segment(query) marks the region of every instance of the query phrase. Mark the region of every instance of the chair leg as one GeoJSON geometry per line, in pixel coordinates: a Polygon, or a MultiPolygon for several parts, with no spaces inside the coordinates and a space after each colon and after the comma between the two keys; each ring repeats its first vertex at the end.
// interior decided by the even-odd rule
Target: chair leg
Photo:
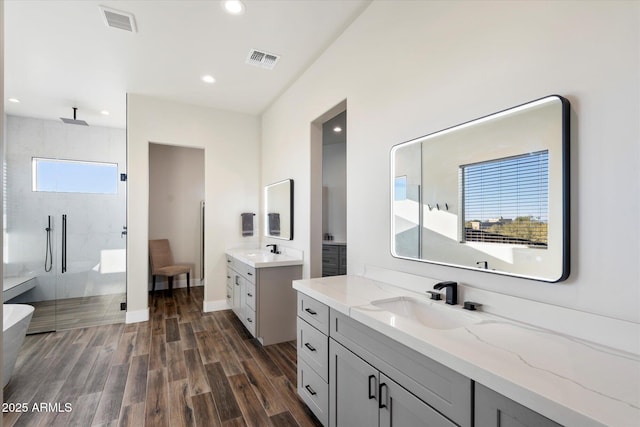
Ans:
{"type": "Polygon", "coordinates": [[[172,295],[173,293],[173,276],[169,276],[168,279],[169,295],[172,295]]]}
{"type": "Polygon", "coordinates": [[[156,276],[154,275],[152,275],[152,292],[155,292],[156,282],[156,276]]]}
{"type": "Polygon", "coordinates": [[[186,273],[187,279],[187,292],[190,293],[190,273],[188,272],[186,273]]]}

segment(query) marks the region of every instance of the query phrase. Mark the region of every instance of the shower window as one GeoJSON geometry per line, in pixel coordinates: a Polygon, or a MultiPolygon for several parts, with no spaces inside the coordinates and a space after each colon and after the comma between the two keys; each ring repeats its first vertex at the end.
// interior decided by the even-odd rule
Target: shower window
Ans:
{"type": "Polygon", "coordinates": [[[33,157],[32,162],[32,190],[39,192],[88,193],[99,194],[117,194],[118,186],[118,164],[98,162],[41,158],[33,157]]]}

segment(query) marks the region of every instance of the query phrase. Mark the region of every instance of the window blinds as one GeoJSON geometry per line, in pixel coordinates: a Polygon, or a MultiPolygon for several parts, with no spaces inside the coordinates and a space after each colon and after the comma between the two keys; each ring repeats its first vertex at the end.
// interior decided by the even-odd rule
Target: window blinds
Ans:
{"type": "Polygon", "coordinates": [[[548,150],[479,163],[461,166],[461,192],[463,200],[463,241],[526,245],[536,247],[547,247],[548,205],[548,150]]]}

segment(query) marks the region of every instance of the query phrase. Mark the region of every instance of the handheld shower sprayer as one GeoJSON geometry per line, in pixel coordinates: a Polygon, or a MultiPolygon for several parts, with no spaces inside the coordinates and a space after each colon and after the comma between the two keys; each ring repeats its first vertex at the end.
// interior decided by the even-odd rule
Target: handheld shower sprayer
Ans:
{"type": "Polygon", "coordinates": [[[45,272],[50,272],[53,264],[51,234],[52,229],[51,226],[51,214],[48,217],[48,225],[45,230],[46,230],[46,238],[45,257],[45,261],[44,266],[45,272]]]}

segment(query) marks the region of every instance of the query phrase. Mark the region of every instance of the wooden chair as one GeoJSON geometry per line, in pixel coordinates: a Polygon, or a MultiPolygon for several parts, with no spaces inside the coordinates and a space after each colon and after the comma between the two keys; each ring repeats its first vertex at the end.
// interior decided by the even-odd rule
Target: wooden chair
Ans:
{"type": "Polygon", "coordinates": [[[156,276],[163,276],[167,277],[169,289],[171,293],[173,289],[173,277],[185,273],[187,278],[187,290],[190,294],[190,273],[193,265],[188,264],[175,264],[168,239],[158,239],[156,240],[149,240],[149,252],[151,265],[152,281],[152,292],[155,291],[156,276]]]}

